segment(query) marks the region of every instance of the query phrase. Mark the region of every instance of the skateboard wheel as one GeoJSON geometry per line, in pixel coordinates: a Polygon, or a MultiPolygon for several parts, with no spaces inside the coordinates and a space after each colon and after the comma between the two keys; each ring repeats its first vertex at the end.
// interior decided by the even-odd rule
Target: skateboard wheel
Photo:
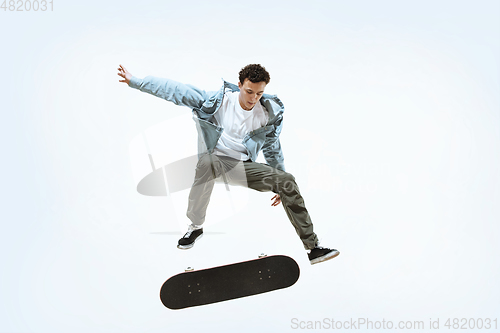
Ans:
{"type": "Polygon", "coordinates": [[[192,267],[187,267],[185,270],[185,272],[192,271],[195,269],[192,267]]]}
{"type": "Polygon", "coordinates": [[[263,253],[262,253],[257,257],[262,258],[267,256],[267,254],[263,253]]]}

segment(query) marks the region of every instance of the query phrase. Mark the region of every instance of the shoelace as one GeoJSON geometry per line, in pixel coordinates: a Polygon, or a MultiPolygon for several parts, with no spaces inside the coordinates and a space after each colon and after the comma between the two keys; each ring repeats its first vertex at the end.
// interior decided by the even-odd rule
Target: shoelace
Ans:
{"type": "Polygon", "coordinates": [[[189,230],[184,236],[183,238],[189,238],[192,232],[192,230],[189,230]]]}

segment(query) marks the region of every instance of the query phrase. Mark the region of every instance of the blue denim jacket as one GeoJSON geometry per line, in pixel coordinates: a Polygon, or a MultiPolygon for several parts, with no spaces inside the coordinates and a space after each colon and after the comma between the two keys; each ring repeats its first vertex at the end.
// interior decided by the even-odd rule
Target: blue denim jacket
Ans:
{"type": "MultiPolygon", "coordinates": [[[[220,108],[226,89],[230,91],[239,91],[238,86],[223,80],[223,85],[220,90],[207,92],[188,84],[184,84],[173,80],[151,76],[147,76],[143,79],[132,77],[129,83],[130,87],[149,93],[178,105],[191,107],[198,132],[198,157],[207,152],[212,153],[224,129],[213,122],[213,116],[220,108]]],[[[285,171],[284,160],[279,138],[282,128],[284,107],[281,101],[274,95],[263,94],[259,102],[269,111],[269,120],[266,125],[248,133],[243,139],[243,144],[247,149],[251,160],[256,161],[258,154],[262,149],[267,165],[285,171]]]]}

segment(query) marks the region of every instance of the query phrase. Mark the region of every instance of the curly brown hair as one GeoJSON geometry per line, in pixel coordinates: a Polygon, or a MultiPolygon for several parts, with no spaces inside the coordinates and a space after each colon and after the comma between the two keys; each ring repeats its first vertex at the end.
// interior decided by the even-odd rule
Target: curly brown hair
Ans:
{"type": "Polygon", "coordinates": [[[249,64],[240,70],[239,75],[239,79],[241,83],[242,84],[243,84],[245,79],[249,79],[250,81],[254,83],[258,83],[264,81],[267,85],[270,81],[270,76],[269,74],[264,67],[259,64],[249,64]]]}

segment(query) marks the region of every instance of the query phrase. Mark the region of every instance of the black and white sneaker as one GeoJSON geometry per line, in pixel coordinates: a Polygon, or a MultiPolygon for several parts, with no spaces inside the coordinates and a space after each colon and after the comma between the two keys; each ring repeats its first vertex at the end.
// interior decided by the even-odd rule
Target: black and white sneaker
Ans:
{"type": "Polygon", "coordinates": [[[313,249],[312,249],[308,255],[311,265],[322,262],[327,260],[332,259],[339,255],[340,253],[339,251],[335,249],[331,249],[318,246],[317,246],[313,249]]]}
{"type": "Polygon", "coordinates": [[[203,236],[203,228],[196,229],[191,226],[189,226],[189,228],[185,235],[178,241],[178,243],[177,247],[180,249],[188,249],[194,246],[195,241],[199,239],[203,236]]]}

